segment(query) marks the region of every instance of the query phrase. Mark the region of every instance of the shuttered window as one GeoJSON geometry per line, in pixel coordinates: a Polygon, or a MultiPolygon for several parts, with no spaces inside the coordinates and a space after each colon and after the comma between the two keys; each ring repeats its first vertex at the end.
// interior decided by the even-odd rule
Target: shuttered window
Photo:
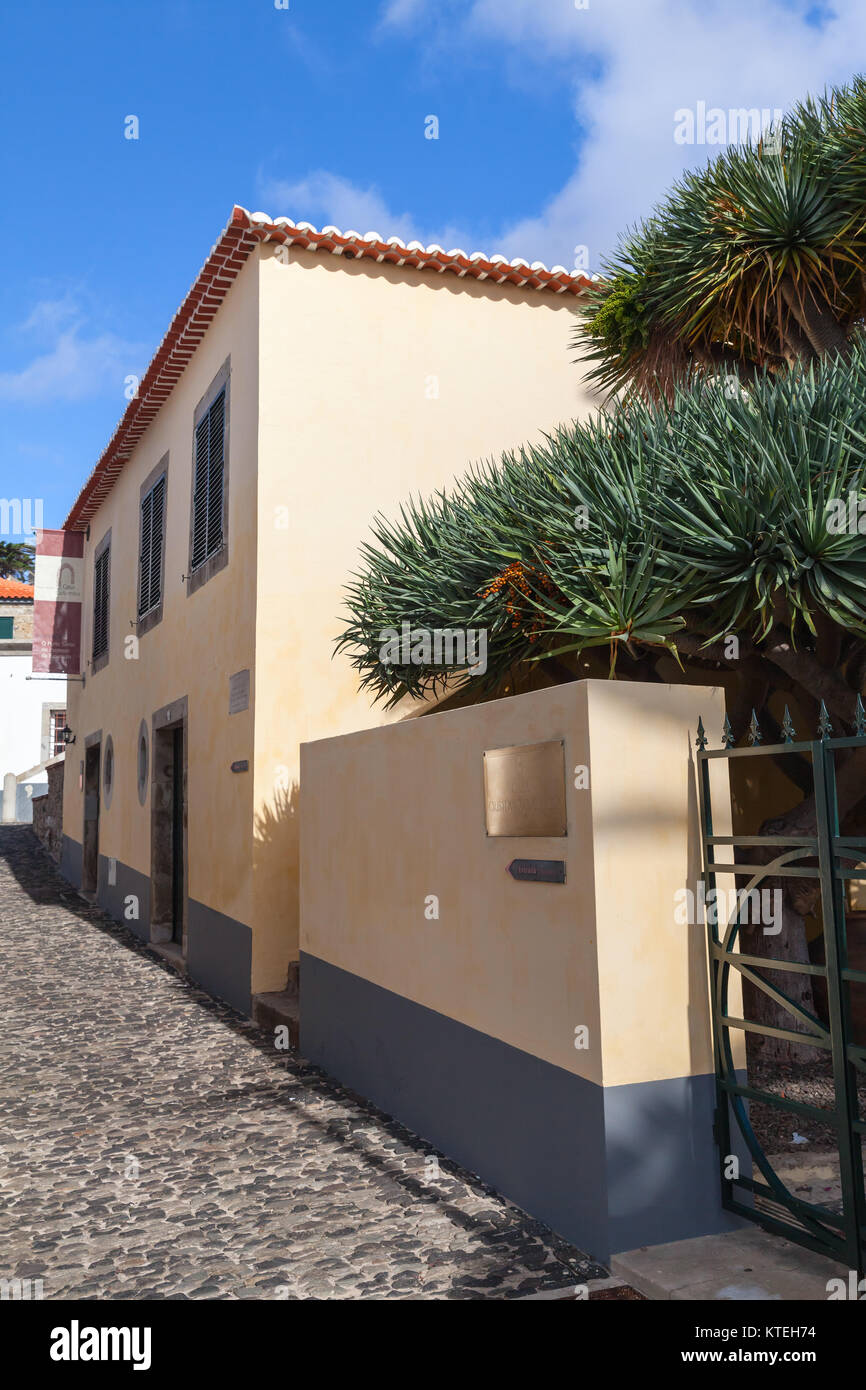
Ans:
{"type": "Polygon", "coordinates": [[[225,410],[226,394],[224,388],[210,406],[196,428],[195,435],[195,480],[194,485],[191,569],[195,570],[222,547],[223,539],[223,507],[225,410]]]}
{"type": "Polygon", "coordinates": [[[138,614],[140,618],[155,609],[161,600],[161,584],[165,510],[166,478],[163,474],[141,500],[138,614]]]}
{"type": "Polygon", "coordinates": [[[108,649],[109,615],[109,578],[110,546],[107,546],[97,558],[95,562],[94,581],[94,600],[93,645],[92,655],[94,661],[107,653],[108,649]]]}

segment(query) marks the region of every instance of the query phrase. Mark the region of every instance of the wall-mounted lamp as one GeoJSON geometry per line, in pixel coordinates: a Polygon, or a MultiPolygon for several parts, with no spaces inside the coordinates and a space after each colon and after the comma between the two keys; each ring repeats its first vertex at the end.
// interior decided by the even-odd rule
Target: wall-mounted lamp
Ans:
{"type": "Polygon", "coordinates": [[[74,744],[76,740],[74,734],[69,727],[65,726],[60,732],[64,745],[69,745],[74,744]]]}

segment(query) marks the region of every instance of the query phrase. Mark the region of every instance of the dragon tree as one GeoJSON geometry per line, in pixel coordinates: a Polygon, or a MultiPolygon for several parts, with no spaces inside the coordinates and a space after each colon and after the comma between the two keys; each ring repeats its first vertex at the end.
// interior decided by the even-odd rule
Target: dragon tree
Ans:
{"type": "MultiPolygon", "coordinates": [[[[754,713],[768,741],[779,742],[785,705],[803,735],[813,736],[824,711],[838,733],[853,732],[866,675],[866,339],[861,331],[866,291],[866,82],[797,106],[769,140],[730,150],[680,181],[646,224],[626,237],[583,304],[575,339],[597,385],[610,393],[602,412],[494,460],[474,465],[450,492],[406,501],[398,520],[377,517],[348,594],[348,614],[340,641],[374,699],[477,699],[587,676],[724,684],[730,722],[739,737],[754,713]],[[487,638],[486,671],[400,659],[382,638],[405,624],[429,631],[483,629],[487,638]]],[[[748,950],[801,962],[809,960],[804,918],[815,909],[816,880],[787,879],[783,933],[767,946],[758,930],[748,950]]],[[[768,834],[805,835],[816,827],[810,770],[796,754],[778,760],[792,788],[786,805],[762,827],[768,834]]],[[[848,835],[866,828],[866,753],[856,750],[838,762],[839,809],[848,835]]],[[[812,1009],[811,977],[790,973],[779,982],[794,1001],[812,1009]]],[[[775,1005],[763,995],[753,1002],[752,1016],[775,1022],[775,1005]]],[[[765,1052],[790,1061],[791,1048],[768,1040],[765,1052]]]]}

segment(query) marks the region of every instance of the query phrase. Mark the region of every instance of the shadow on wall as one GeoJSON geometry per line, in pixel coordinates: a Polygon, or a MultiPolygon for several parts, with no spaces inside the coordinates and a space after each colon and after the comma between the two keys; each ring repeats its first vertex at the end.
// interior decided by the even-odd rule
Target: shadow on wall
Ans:
{"type": "Polygon", "coordinates": [[[263,918],[278,925],[273,950],[279,953],[282,980],[274,982],[274,988],[282,988],[288,975],[289,964],[297,959],[299,934],[299,783],[295,780],[289,785],[277,785],[270,801],[263,804],[254,816],[253,879],[257,914],[261,911],[263,918]]]}
{"type": "Polygon", "coordinates": [[[265,847],[270,851],[277,851],[286,865],[297,875],[299,860],[298,812],[299,808],[299,785],[294,781],[290,787],[278,787],[271,802],[265,804],[255,817],[254,836],[256,847],[265,847]]]}

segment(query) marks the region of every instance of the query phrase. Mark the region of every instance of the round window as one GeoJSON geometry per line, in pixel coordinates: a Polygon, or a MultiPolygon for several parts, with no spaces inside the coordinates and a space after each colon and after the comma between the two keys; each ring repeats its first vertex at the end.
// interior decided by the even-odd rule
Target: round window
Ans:
{"type": "Polygon", "coordinates": [[[148,766],[149,762],[148,731],[146,722],[142,720],[138,737],[137,764],[137,771],[138,793],[140,804],[144,806],[147,796],[148,766]]]}

